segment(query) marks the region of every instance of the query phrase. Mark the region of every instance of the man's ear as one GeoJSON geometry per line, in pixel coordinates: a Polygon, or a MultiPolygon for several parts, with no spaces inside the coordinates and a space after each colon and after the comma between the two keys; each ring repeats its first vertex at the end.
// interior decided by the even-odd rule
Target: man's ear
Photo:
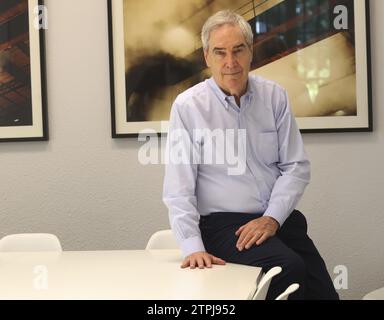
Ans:
{"type": "Polygon", "coordinates": [[[209,49],[205,50],[204,51],[204,56],[207,67],[210,68],[209,57],[208,58],[209,54],[209,49]]]}

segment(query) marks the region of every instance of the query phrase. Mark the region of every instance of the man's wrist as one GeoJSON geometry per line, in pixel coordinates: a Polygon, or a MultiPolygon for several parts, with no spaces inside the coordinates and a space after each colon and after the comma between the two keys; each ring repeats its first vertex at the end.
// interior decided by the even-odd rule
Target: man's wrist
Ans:
{"type": "Polygon", "coordinates": [[[184,258],[188,256],[193,253],[201,251],[205,251],[205,249],[201,236],[197,236],[189,238],[183,240],[181,243],[181,248],[184,258]]]}
{"type": "Polygon", "coordinates": [[[267,218],[276,226],[276,229],[279,229],[280,227],[280,225],[278,221],[274,218],[270,216],[264,216],[267,218]]]}

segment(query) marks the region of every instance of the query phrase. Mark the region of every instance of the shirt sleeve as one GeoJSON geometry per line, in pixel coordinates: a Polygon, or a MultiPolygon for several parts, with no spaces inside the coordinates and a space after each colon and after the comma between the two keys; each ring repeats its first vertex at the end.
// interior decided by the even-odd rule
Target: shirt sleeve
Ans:
{"type": "Polygon", "coordinates": [[[180,105],[175,102],[172,107],[171,112],[167,140],[165,164],[165,173],[163,189],[163,200],[168,209],[170,224],[176,239],[180,246],[184,257],[199,251],[206,251],[202,240],[199,225],[200,214],[197,210],[197,202],[195,192],[197,172],[198,165],[193,160],[193,153],[196,152],[191,133],[188,130],[180,113],[180,105]]]}
{"type": "Polygon", "coordinates": [[[264,215],[273,217],[282,226],[290,214],[295,208],[303,194],[306,187],[310,180],[310,163],[305,152],[302,138],[289,104],[288,96],[285,90],[281,89],[277,96],[276,103],[276,108],[274,109],[278,139],[279,149],[279,160],[278,164],[281,174],[276,181],[273,187],[269,203],[264,215]]]}

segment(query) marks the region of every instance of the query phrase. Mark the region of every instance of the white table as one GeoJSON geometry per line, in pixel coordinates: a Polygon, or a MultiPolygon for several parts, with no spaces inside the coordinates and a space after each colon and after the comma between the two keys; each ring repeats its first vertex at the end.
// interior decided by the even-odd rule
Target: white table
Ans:
{"type": "Polygon", "coordinates": [[[378,289],[371,292],[367,294],[363,297],[363,300],[384,300],[384,287],[379,289],[378,289]]]}
{"type": "Polygon", "coordinates": [[[261,271],[261,268],[228,263],[224,266],[214,265],[212,269],[180,269],[181,255],[179,250],[128,250],[126,251],[65,251],[61,253],[0,253],[0,299],[141,299],[145,300],[150,299],[200,299],[204,300],[215,299],[221,300],[230,299],[246,299],[254,284],[255,280],[261,271]]]}

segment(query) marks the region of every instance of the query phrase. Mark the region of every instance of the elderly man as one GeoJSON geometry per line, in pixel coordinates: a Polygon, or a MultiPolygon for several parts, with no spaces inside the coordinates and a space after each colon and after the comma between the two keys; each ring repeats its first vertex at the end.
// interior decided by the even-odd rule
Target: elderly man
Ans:
{"type": "Polygon", "coordinates": [[[252,57],[253,37],[250,25],[241,16],[225,9],[208,18],[202,29],[202,40],[205,60],[212,73],[212,78],[198,84],[179,95],[172,106],[167,147],[171,154],[175,146],[172,134],[177,131],[184,132],[181,151],[190,145],[200,161],[179,162],[169,161],[166,167],[163,199],[168,208],[171,226],[184,255],[183,268],[202,268],[229,262],[263,267],[264,273],[274,266],[281,266],[284,271],[272,280],[266,299],[274,299],[292,283],[299,283],[301,288],[289,297],[293,299],[339,299],[324,262],[307,233],[306,218],[295,208],[310,178],[310,165],[305,153],[300,133],[290,109],[286,91],[275,83],[249,74],[252,57]],[[203,146],[209,145],[219,148],[220,143],[209,141],[201,131],[236,130],[238,139],[230,139],[235,145],[235,150],[245,150],[243,172],[235,175],[228,174],[229,161],[210,163],[201,162],[202,152],[207,153],[203,146]],[[195,134],[196,130],[200,130],[200,134],[195,134]],[[239,134],[241,129],[246,134],[239,134]]]}

